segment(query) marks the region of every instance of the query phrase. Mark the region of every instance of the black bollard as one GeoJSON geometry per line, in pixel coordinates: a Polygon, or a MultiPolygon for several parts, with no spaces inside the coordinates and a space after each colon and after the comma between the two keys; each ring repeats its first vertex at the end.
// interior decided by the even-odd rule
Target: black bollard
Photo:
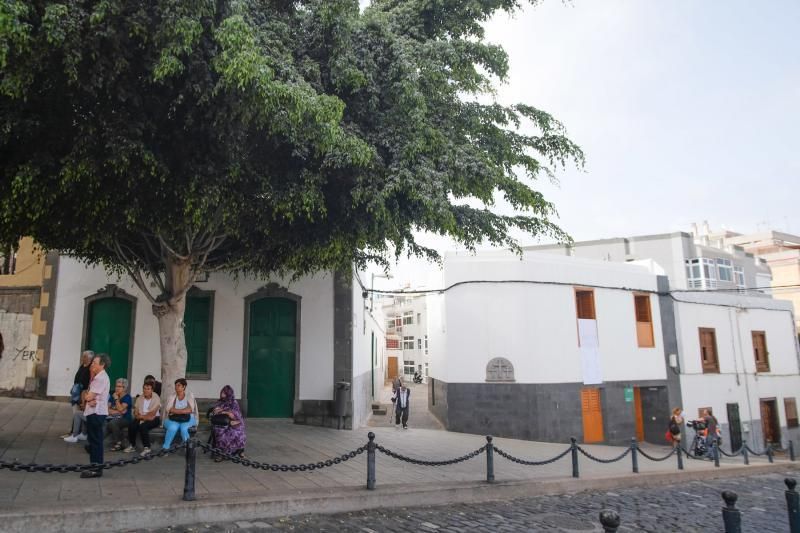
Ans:
{"type": "Polygon", "coordinates": [[[631,439],[631,443],[630,447],[631,451],[632,469],[632,473],[639,473],[638,461],[637,446],[637,442],[635,437],[631,439]]]}
{"type": "Polygon", "coordinates": [[[789,521],[789,533],[800,533],[800,494],[795,490],[796,484],[796,480],[792,478],[787,478],[784,480],[788,490],[785,491],[785,496],[787,504],[788,517],[789,521]]]}
{"type": "Polygon", "coordinates": [[[376,453],[375,434],[369,431],[368,436],[369,441],[367,445],[367,490],[374,490],[376,485],[376,468],[375,463],[376,453]]]}
{"type": "Polygon", "coordinates": [[[578,452],[577,445],[575,437],[571,437],[571,447],[572,469],[572,478],[579,478],[578,457],[578,452]]]}
{"type": "Polygon", "coordinates": [[[742,452],[743,460],[745,465],[749,465],[749,454],[748,449],[746,444],[742,446],[741,454],[742,452]]]}
{"type": "Polygon", "coordinates": [[[185,479],[183,497],[183,501],[193,501],[196,499],[195,494],[196,452],[196,438],[190,438],[186,444],[186,458],[185,479]]]}
{"type": "Polygon", "coordinates": [[[486,446],[486,477],[488,483],[492,483],[495,481],[493,459],[493,453],[494,451],[492,442],[493,438],[492,436],[486,436],[487,443],[486,446]]]}
{"type": "Polygon", "coordinates": [[[617,512],[613,510],[602,510],[599,514],[599,518],[602,526],[605,533],[615,533],[617,532],[621,522],[620,518],[617,512]]]}
{"type": "Polygon", "coordinates": [[[792,439],[788,441],[788,445],[789,457],[790,461],[795,461],[795,452],[792,439]]]}
{"type": "Polygon", "coordinates": [[[724,527],[724,533],[741,533],[741,513],[735,506],[738,496],[734,491],[722,491],[722,497],[726,504],[726,507],[723,507],[722,512],[724,527]]]}
{"type": "Polygon", "coordinates": [[[718,442],[715,438],[711,440],[712,451],[712,455],[715,467],[720,467],[720,456],[718,442]]]}
{"type": "Polygon", "coordinates": [[[684,470],[683,457],[683,453],[682,449],[679,444],[677,448],[677,459],[678,469],[680,470],[684,470]]]}
{"type": "Polygon", "coordinates": [[[774,463],[773,451],[772,446],[771,444],[767,444],[766,451],[769,463],[774,463]]]}

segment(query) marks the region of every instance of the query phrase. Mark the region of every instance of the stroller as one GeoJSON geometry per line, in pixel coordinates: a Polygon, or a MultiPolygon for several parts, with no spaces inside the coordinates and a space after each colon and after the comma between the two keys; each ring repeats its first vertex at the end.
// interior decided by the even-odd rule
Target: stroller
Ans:
{"type": "Polygon", "coordinates": [[[693,440],[688,450],[694,457],[702,457],[706,456],[708,449],[706,445],[706,438],[707,430],[706,423],[698,420],[699,421],[688,421],[686,425],[694,429],[695,433],[693,440]]]}

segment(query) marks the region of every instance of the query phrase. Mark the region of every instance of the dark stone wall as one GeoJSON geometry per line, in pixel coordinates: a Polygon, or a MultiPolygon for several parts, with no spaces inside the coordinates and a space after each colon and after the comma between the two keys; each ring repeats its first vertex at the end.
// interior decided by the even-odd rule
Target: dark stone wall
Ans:
{"type": "Polygon", "coordinates": [[[38,287],[0,287],[0,309],[13,314],[21,314],[32,315],[34,309],[40,305],[40,297],[41,289],[38,287]]]}
{"type": "Polygon", "coordinates": [[[428,383],[428,410],[441,422],[444,427],[448,428],[448,410],[447,383],[434,378],[429,378],[428,383]]]}
{"type": "MultiPolygon", "coordinates": [[[[534,384],[502,383],[447,383],[437,379],[431,384],[435,398],[435,406],[429,394],[430,411],[446,426],[447,430],[471,433],[549,442],[568,442],[571,435],[583,442],[583,426],[581,404],[582,383],[534,384]]],[[[625,401],[624,392],[625,387],[665,387],[664,381],[637,381],[633,382],[607,382],[598,386],[601,390],[605,442],[609,444],[627,444],[636,434],[635,408],[634,403],[625,401]]],[[[659,439],[659,435],[645,435],[648,440],[661,444],[669,415],[668,406],[665,399],[659,402],[664,405],[649,407],[650,412],[662,412],[664,428],[659,439]]]]}

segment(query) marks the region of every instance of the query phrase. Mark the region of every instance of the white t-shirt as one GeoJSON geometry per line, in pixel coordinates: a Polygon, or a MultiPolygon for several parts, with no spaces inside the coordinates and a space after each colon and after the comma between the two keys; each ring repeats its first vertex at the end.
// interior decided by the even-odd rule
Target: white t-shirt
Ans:
{"type": "MultiPolygon", "coordinates": [[[[151,397],[150,399],[144,398],[143,397],[142,412],[141,414],[145,414],[149,412],[150,410],[150,406],[153,398],[151,397]]],[[[156,412],[155,416],[157,417],[159,416],[159,412],[156,412]]]]}

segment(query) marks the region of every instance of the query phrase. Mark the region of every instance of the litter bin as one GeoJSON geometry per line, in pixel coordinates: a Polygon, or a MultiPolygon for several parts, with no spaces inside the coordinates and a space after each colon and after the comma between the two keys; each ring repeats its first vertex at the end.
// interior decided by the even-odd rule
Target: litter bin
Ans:
{"type": "Polygon", "coordinates": [[[337,382],[335,386],[334,409],[333,416],[342,417],[346,416],[346,410],[348,395],[351,384],[348,382],[337,382]]]}

